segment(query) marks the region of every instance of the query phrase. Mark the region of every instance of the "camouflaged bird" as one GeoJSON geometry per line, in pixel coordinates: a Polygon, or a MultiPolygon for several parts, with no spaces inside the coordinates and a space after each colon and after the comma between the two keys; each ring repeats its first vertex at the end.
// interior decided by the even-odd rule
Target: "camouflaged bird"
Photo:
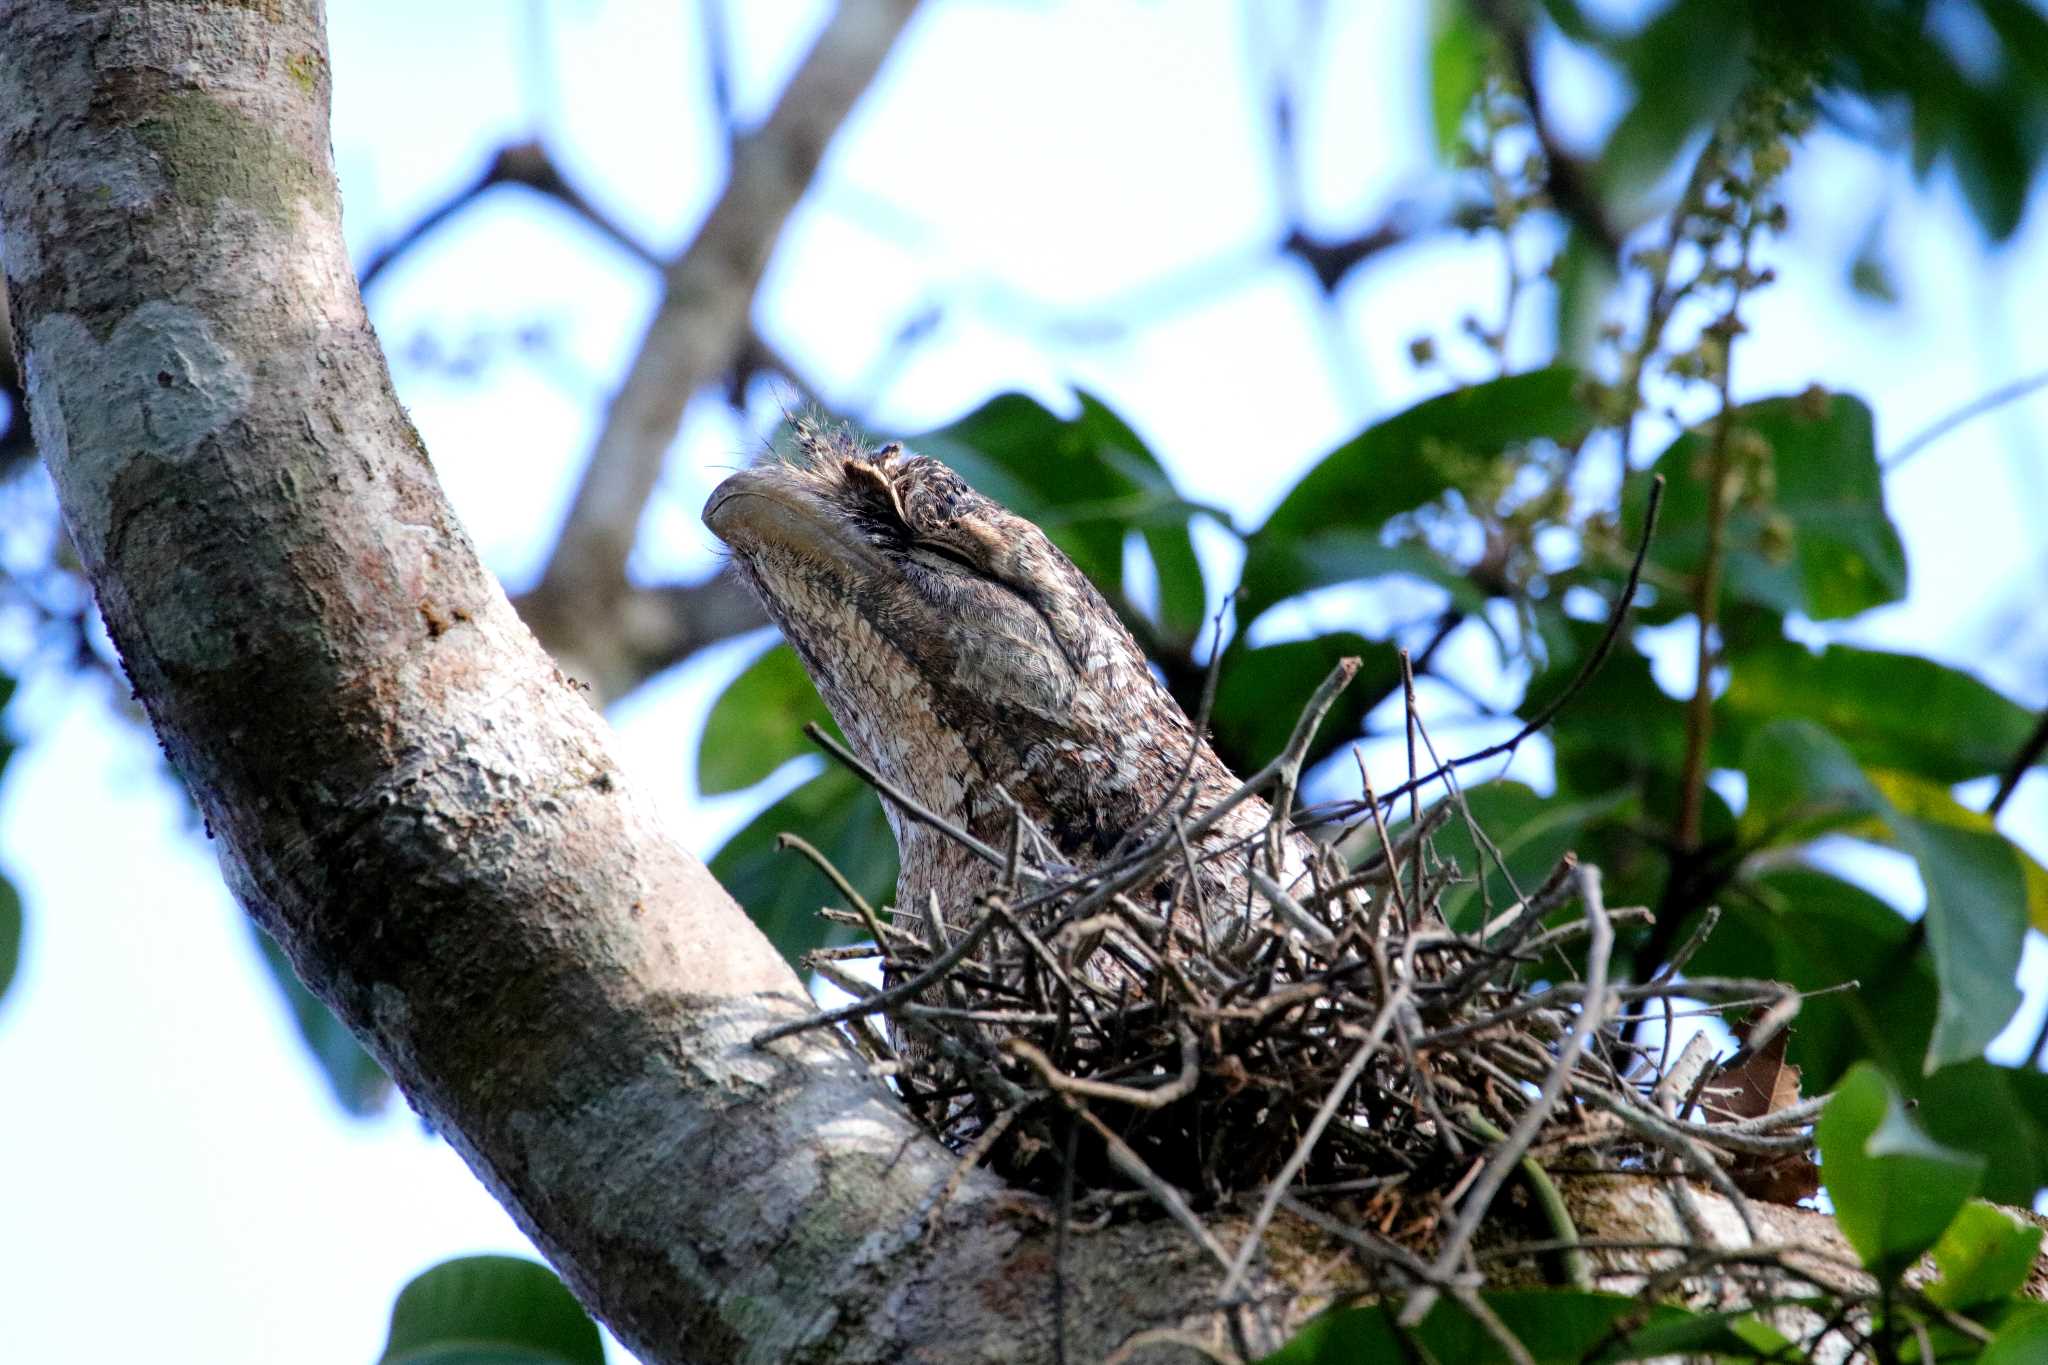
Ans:
{"type": "MultiPolygon", "coordinates": [[[[1097,864],[1164,805],[1184,771],[1196,813],[1213,805],[1239,785],[1146,664],[1145,656],[1099,592],[1038,527],[976,492],[946,465],[890,444],[870,451],[848,434],[798,422],[796,458],[737,472],[714,489],[703,515],[800,658],[857,754],[928,809],[997,849],[1008,846],[1017,807],[1033,822],[1059,860],[1079,870],[1097,864]]],[[[922,912],[936,897],[950,924],[968,918],[973,895],[996,884],[1002,873],[946,834],[883,801],[901,856],[897,914],[922,912]]],[[[1199,891],[1212,931],[1238,938],[1248,902],[1242,852],[1203,860],[1199,891]]],[[[1270,819],[1267,804],[1253,798],[1237,806],[1198,842],[1196,855],[1254,847],[1270,819]]],[[[1291,833],[1283,842],[1283,882],[1299,872],[1312,850],[1306,838],[1291,833]]],[[[1184,925],[1197,898],[1182,896],[1177,912],[1184,925]]]]}

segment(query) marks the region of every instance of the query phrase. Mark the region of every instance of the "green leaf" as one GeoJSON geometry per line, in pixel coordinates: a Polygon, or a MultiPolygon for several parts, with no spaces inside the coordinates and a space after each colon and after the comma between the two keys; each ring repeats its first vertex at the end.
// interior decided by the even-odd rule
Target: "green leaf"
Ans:
{"type": "Polygon", "coordinates": [[[1904,1082],[1918,1077],[1935,1021],[1937,990],[1929,955],[1909,949],[1910,924],[1893,907],[1858,886],[1811,868],[1779,867],[1760,876],[1741,877],[1723,899],[1724,918],[1693,959],[1691,973],[1779,980],[1803,992],[1827,991],[1805,999],[1788,1044],[1788,1060],[1802,1068],[1804,1087],[1809,1094],[1825,1093],[1856,1061],[1869,1057],[1904,1082]],[[1858,989],[1836,989],[1854,982],[1858,989]]]}
{"type": "Polygon", "coordinates": [[[1864,1062],[1851,1070],[1833,1094],[1816,1128],[1823,1172],[1841,1230],[1869,1270],[1887,1280],[1897,1276],[1935,1243],[1982,1180],[1984,1158],[1940,1145],[1915,1123],[1896,1092],[1878,1069],[1864,1062]]]}
{"type": "Polygon", "coordinates": [[[1781,1332],[1746,1308],[1663,1322],[1630,1332],[1625,1341],[1604,1350],[1592,1359],[1599,1362],[1647,1360],[1661,1361],[1682,1356],[1693,1359],[1710,1352],[1716,1360],[1729,1356],[1742,1360],[1794,1359],[1792,1343],[1781,1332]]]}
{"type": "MultiPolygon", "coordinates": [[[[1904,597],[1907,571],[1902,544],[1885,508],[1870,409],[1857,398],[1817,391],[1744,405],[1734,411],[1728,439],[1748,494],[1730,507],[1724,524],[1723,602],[1753,601],[1781,613],[1800,612],[1816,620],[1844,618],[1904,597]]],[[[1712,434],[1694,431],[1680,436],[1656,461],[1653,469],[1667,478],[1666,493],[1648,560],[1667,576],[1689,581],[1700,572],[1709,536],[1708,466],[1712,434]]],[[[1623,492],[1623,540],[1634,544],[1644,521],[1649,480],[1633,478],[1623,492]]],[[[1691,603],[1662,602],[1664,620],[1691,603]]]]}
{"type": "Polygon", "coordinates": [[[1833,644],[1817,654],[1782,638],[1731,653],[1728,689],[1717,705],[1717,732],[1727,736],[1729,752],[1760,727],[1787,717],[1802,717],[1825,726],[1863,765],[1902,770],[1948,786],[2005,769],[2037,723],[2029,712],[1968,673],[1919,656],[1833,644]]]}
{"type": "Polygon", "coordinates": [[[822,873],[800,854],[777,847],[778,834],[795,832],[819,849],[876,909],[892,900],[897,876],[896,844],[877,797],[862,781],[835,764],[770,807],[729,839],[709,863],[709,869],[794,965],[807,952],[827,942],[830,926],[816,914],[823,905],[839,905],[841,898],[822,873]]]}
{"type": "Polygon", "coordinates": [[[1373,426],[1327,455],[1294,486],[1248,543],[1238,618],[1244,625],[1285,597],[1362,576],[1347,564],[1346,554],[1377,538],[1389,518],[1421,507],[1453,489],[1495,472],[1506,453],[1536,440],[1571,442],[1584,434],[1591,419],[1577,397],[1577,371],[1561,366],[1490,380],[1428,399],[1373,426]]]}
{"type": "Polygon", "coordinates": [[[17,971],[24,926],[23,908],[18,891],[6,877],[0,875],[0,997],[4,997],[17,971]]]}
{"type": "MultiPolygon", "coordinates": [[[[1908,774],[1873,767],[1870,771],[1872,782],[1897,812],[1923,825],[1930,824],[1995,840],[2008,850],[2020,885],[2020,900],[2026,921],[2048,933],[2048,870],[2016,844],[2004,839],[1991,816],[1960,804],[1946,785],[1908,774]]],[[[1998,879],[2005,881],[2008,873],[2001,871],[1998,879]]]]}
{"type": "Polygon", "coordinates": [[[299,1032],[340,1106],[353,1117],[365,1117],[381,1112],[393,1088],[387,1075],[333,1012],[302,983],[286,955],[271,938],[252,922],[250,929],[299,1032]]]}
{"type": "MultiPolygon", "coordinates": [[[[2048,1075],[2028,1067],[2007,1067],[1976,1060],[1945,1067],[1929,1076],[1904,1073],[1900,1088],[1919,1103],[1917,1112],[1924,1127],[1942,1144],[1979,1153],[1987,1162],[1981,1197],[2003,1203],[2028,1206],[2048,1181],[2048,1075]]],[[[1878,996],[1879,1011],[1888,1011],[1889,1002],[1878,996]]]]}
{"type": "Polygon", "coordinates": [[[1448,160],[1462,145],[1464,116],[1485,83],[1492,44],[1490,31],[1474,16],[1465,0],[1438,0],[1433,7],[1433,34],[1430,47],[1430,105],[1438,155],[1448,160]]]}
{"type": "Polygon", "coordinates": [[[1338,697],[1319,728],[1309,752],[1315,756],[1358,735],[1368,713],[1401,685],[1398,651],[1391,645],[1348,632],[1334,632],[1302,640],[1255,647],[1230,649],[1221,664],[1211,722],[1216,748],[1239,768],[1248,771],[1268,763],[1283,750],[1310,694],[1341,658],[1356,656],[1363,663],[1359,674],[1338,697]]]}
{"type": "Polygon", "coordinates": [[[452,1259],[426,1271],[406,1285],[394,1305],[389,1336],[379,1365],[605,1365],[599,1329],[552,1271],[537,1262],[509,1256],[484,1255],[452,1259]]]}
{"type": "Polygon", "coordinates": [[[1927,1070],[1978,1056],[2012,1016],[2021,998],[2014,981],[2027,923],[2048,922],[2048,873],[2001,834],[1987,817],[1959,806],[1943,787],[1904,773],[1860,769],[1845,746],[1813,722],[1787,718],[1759,728],[1745,750],[1746,771],[1753,785],[1751,806],[1744,816],[1743,832],[1758,843],[1808,837],[1824,829],[1854,826],[1860,834],[1884,839],[1915,858],[1927,896],[1924,920],[1940,986],[1938,1012],[1925,1064],[1927,1070]]]}
{"type": "Polygon", "coordinates": [[[1925,919],[1942,991],[1939,1014],[1926,1065],[1928,1070],[1978,1056],[2009,1020],[2022,998],[2014,980],[2027,924],[2048,922],[2048,873],[1997,830],[1989,817],[1960,806],[1943,787],[1901,774],[1876,771],[1870,775],[1891,809],[1887,820],[1896,845],[1916,858],[1927,896],[1925,919]]]}
{"type": "Polygon", "coordinates": [[[1202,566],[1196,554],[1183,517],[1177,526],[1147,525],[1141,532],[1154,566],[1157,581],[1159,622],[1173,639],[1192,640],[1199,634],[1208,612],[1207,590],[1202,566]]]}
{"type": "Polygon", "coordinates": [[[1940,1277],[1925,1290],[1936,1303],[1959,1312],[1976,1308],[2018,1292],[2030,1274],[2043,1237],[2043,1229],[2025,1224],[1995,1206],[1977,1200],[1965,1205],[1934,1245],[1933,1253],[1940,1277]]]}
{"type": "MultiPolygon", "coordinates": [[[[1555,1290],[1511,1290],[1482,1294],[1485,1304],[1540,1365],[1575,1365],[1582,1361],[1621,1362],[1669,1353],[1670,1348],[1653,1342],[1646,1349],[1635,1349],[1635,1334],[1669,1332],[1698,1322],[1697,1316],[1681,1308],[1617,1294],[1555,1290]]],[[[1441,1300],[1412,1333],[1397,1326],[1394,1310],[1378,1304],[1335,1309],[1315,1317],[1280,1350],[1264,1358],[1260,1365],[1359,1365],[1363,1362],[1432,1360],[1469,1365],[1493,1365],[1510,1359],[1486,1328],[1452,1300],[1441,1300]]],[[[1728,1332],[1726,1324],[1716,1324],[1700,1334],[1681,1337],[1695,1349],[1753,1350],[1741,1334],[1728,1332]]]]}
{"type": "Polygon", "coordinates": [[[2005,1318],[1991,1341],[1977,1358],[1976,1365],[2035,1365],[2048,1358],[2048,1306],[2027,1303],[2005,1318]]]}
{"type": "Polygon", "coordinates": [[[1732,109],[1750,77],[1754,39],[1743,8],[1709,0],[1678,0],[1618,48],[1636,91],[1635,101],[1618,123],[1602,153],[1600,178],[1610,195],[1627,198],[1641,194],[1668,171],[1686,143],[1721,121],[1732,109]]]}
{"type": "Polygon", "coordinates": [[[1791,1033],[1787,1058],[1802,1069],[1802,1087],[1807,1094],[1825,1093],[1859,1060],[1867,1058],[1882,1067],[1901,1093],[1918,1102],[1917,1119],[1939,1142],[1986,1157],[1983,1198],[2028,1206],[2048,1180],[2048,1074],[1971,1059],[1924,1075],[1923,1064],[1936,1019],[1938,990],[1929,953],[1912,950],[1910,923],[1877,897],[1836,877],[1808,868],[1780,868],[1765,875],[1739,879],[1723,898],[1724,919],[1693,960],[1690,971],[1700,975],[1778,979],[1805,993],[1856,983],[1856,987],[1807,998],[1791,1033]]]}
{"type": "Polygon", "coordinates": [[[945,462],[983,494],[1036,523],[1113,602],[1124,596],[1124,548],[1128,531],[1141,530],[1159,582],[1162,625],[1190,638],[1201,622],[1205,608],[1204,590],[1188,533],[1188,520],[1202,509],[1182,499],[1163,467],[1127,423],[1091,394],[1077,391],[1078,414],[1064,419],[1025,394],[1002,394],[950,425],[911,439],[912,447],[945,462]]]}
{"type": "Polygon", "coordinates": [[[1737,828],[1746,847],[1759,848],[1804,842],[1831,831],[1869,824],[1884,811],[1883,799],[1845,745],[1822,726],[1800,719],[1779,719],[1755,729],[1742,749],[1741,768],[1748,786],[1748,802],[1737,828]]]}
{"type": "Polygon", "coordinates": [[[713,704],[700,739],[697,756],[697,784],[701,794],[716,795],[743,789],[763,780],[788,760],[815,751],[803,732],[806,723],[818,722],[837,738],[838,730],[794,650],[780,642],[763,653],[728,685],[713,704]]]}

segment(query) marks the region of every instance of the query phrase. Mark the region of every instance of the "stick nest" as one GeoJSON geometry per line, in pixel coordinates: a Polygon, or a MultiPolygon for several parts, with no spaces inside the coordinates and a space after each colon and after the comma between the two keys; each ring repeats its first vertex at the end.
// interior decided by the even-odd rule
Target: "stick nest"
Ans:
{"type": "MultiPolygon", "coordinates": [[[[1430,1248],[1443,1275],[1456,1271],[1493,1197],[1533,1153],[1606,1168],[1683,1171],[1731,1195],[1805,1193],[1813,1105],[1774,1087],[1758,1102],[1751,1060],[1716,1068],[1698,1045],[1668,1056],[1673,1019],[1750,1005],[1748,1057],[1776,1046],[1799,998],[1777,982],[1679,978],[1702,933],[1653,979],[1630,985],[1611,976],[1615,921],[1648,912],[1605,908],[1597,872],[1567,856],[1543,882],[1461,928],[1445,922],[1442,894],[1475,873],[1438,856],[1432,836],[1461,817],[1483,857],[1496,847],[1472,821],[1448,764],[1434,772],[1450,794],[1390,834],[1372,790],[1333,811],[1304,867],[1293,792],[1310,734],[1351,672],[1340,667],[1312,702],[1286,752],[1214,810],[1165,801],[1155,821],[1100,867],[1061,867],[1019,814],[1007,850],[972,845],[1001,872],[972,906],[884,921],[835,875],[852,908],[824,912],[871,935],[871,943],[820,951],[810,964],[855,1001],[763,1035],[839,1025],[929,1127],[964,1158],[1079,1209],[1153,1204],[1182,1221],[1237,1278],[1279,1205],[1430,1248]],[[1188,906],[1198,862],[1220,860],[1247,888],[1240,905],[1188,906]],[[1252,1236],[1233,1254],[1206,1232],[1205,1211],[1231,1206],[1256,1209],[1252,1236]],[[1272,813],[1259,837],[1221,843],[1214,833],[1228,809],[1260,796],[1272,813]],[[880,962],[882,986],[853,968],[862,958],[880,962]],[[1282,878],[1290,838],[1297,871],[1282,878]],[[1631,1041],[1646,1020],[1652,1043],[1631,1041]]],[[[835,747],[911,817],[944,825],[835,747]]]]}

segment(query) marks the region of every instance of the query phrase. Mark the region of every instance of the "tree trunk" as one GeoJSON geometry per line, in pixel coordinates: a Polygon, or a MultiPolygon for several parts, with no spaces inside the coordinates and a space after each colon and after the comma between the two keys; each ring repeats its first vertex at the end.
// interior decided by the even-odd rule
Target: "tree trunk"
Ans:
{"type": "MultiPolygon", "coordinates": [[[[326,117],[329,75],[320,6],[311,0],[194,4],[5,0],[0,5],[0,207],[9,295],[39,442],[130,681],[203,816],[235,893],[592,1307],[644,1361],[1051,1359],[1055,1240],[1043,1205],[971,1174],[925,1231],[955,1164],[832,1037],[813,1033],[758,1051],[748,1037],[807,1008],[801,983],[617,768],[604,724],[523,627],[449,511],[419,439],[396,401],[342,244],[326,117]]],[[[1159,1219],[1074,1236],[1064,1258],[1070,1359],[1096,1359],[1138,1330],[1207,1318],[1218,1266],[1176,1226],[1159,1219]]],[[[1270,1342],[1333,1285],[1329,1255],[1280,1255],[1251,1288],[1288,1304],[1252,1330],[1270,1342]]],[[[891,37],[908,4],[849,0],[851,14],[891,37]]]]}

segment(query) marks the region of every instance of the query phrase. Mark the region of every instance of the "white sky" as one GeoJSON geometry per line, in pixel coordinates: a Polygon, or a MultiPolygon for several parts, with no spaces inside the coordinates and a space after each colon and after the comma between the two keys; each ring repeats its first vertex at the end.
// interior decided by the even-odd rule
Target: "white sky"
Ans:
{"type": "MultiPolygon", "coordinates": [[[[1410,337],[1498,307],[1496,249],[1447,241],[1381,259],[1345,291],[1333,350],[1310,282],[1286,267],[1241,268],[1276,234],[1253,39],[1241,3],[938,1],[922,15],[839,143],[773,267],[758,317],[832,398],[856,398],[894,329],[929,301],[949,305],[941,332],[889,383],[873,416],[901,430],[933,425],[1010,386],[1058,403],[1068,382],[1098,391],[1167,457],[1186,490],[1252,524],[1313,459],[1366,422],[1431,390],[1405,359],[1410,337]],[[1099,345],[1047,344],[1051,324],[1136,300],[1135,328],[1099,345]]],[[[24,970],[0,1008],[0,1085],[12,1101],[1,1131],[0,1354],[23,1361],[366,1362],[377,1356],[392,1296],[410,1275],[452,1254],[525,1248],[523,1239],[450,1153],[402,1109],[367,1124],[342,1119],[299,1044],[149,738],[92,693],[42,686],[10,715],[26,745],[0,787],[0,856],[29,901],[24,970]]],[[[689,1],[570,0],[548,7],[552,57],[536,64],[522,5],[354,0],[332,7],[336,146],[352,241],[360,256],[478,168],[497,144],[538,127],[586,191],[664,251],[683,239],[720,177],[689,1]]],[[[596,416],[653,302],[646,276],[551,207],[503,193],[473,208],[378,284],[371,310],[446,486],[491,565],[516,584],[535,572],[596,416]],[[538,321],[556,348],[536,361],[515,355],[465,381],[405,360],[422,339],[503,335],[538,321]]],[[[2038,203],[2022,239],[1989,257],[1944,184],[1925,194],[1851,147],[1821,136],[1794,174],[1794,236],[1774,253],[1782,282],[1758,300],[1736,375],[1752,396],[1823,383],[1870,399],[1887,449],[1967,398],[2048,364],[2034,302],[2048,297],[2048,215],[2038,203]],[[1849,298],[1837,273],[1880,201],[1906,302],[1888,311],[1849,298]]],[[[2048,612],[2021,589],[2044,578],[2046,396],[1973,426],[1898,474],[1888,492],[1911,556],[1913,599],[1856,624],[1853,637],[1970,664],[2035,706],[2048,701],[2048,612]]],[[[1303,119],[1311,206],[1333,231],[1405,193],[1428,193],[1427,129],[1416,77],[1423,5],[1337,4],[1303,119]]],[[[695,800],[688,773],[705,701],[756,649],[753,639],[713,651],[637,695],[615,715],[641,778],[665,797],[684,839],[707,855],[755,802],[695,800]]],[[[711,562],[697,513],[707,490],[751,441],[715,404],[700,405],[646,524],[641,571],[693,575],[711,562]]],[[[819,4],[729,4],[741,112],[763,113],[823,15],[819,4]]],[[[2010,832],[2048,854],[2048,783],[2033,777],[2006,813],[2010,832]]],[[[1872,872],[1910,906],[1911,876],[1872,872]]],[[[1566,117],[1593,126],[1598,99],[1566,117]]]]}

